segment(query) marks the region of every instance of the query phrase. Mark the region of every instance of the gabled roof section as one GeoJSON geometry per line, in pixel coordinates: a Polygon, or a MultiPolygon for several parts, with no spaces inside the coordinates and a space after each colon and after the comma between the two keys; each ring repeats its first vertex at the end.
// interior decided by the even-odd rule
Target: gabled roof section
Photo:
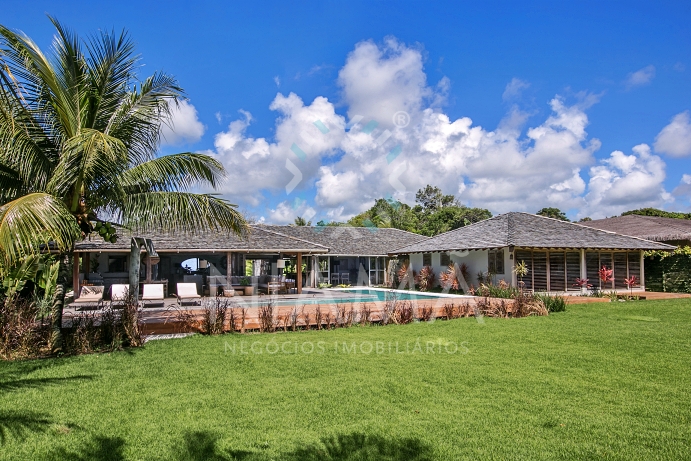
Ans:
{"type": "Polygon", "coordinates": [[[691,220],[660,217],[652,216],[630,215],[621,216],[580,223],[586,226],[594,228],[646,239],[654,241],[668,241],[691,240],[691,220]]]}
{"type": "Polygon", "coordinates": [[[375,256],[385,256],[395,249],[403,246],[410,245],[428,239],[428,237],[397,229],[390,228],[336,226],[275,226],[264,225],[255,227],[265,230],[283,234],[315,243],[328,248],[330,255],[352,255],[375,256]]]}
{"type": "MultiPolygon", "coordinates": [[[[136,233],[137,236],[151,239],[157,251],[220,251],[289,252],[324,253],[328,252],[328,248],[319,244],[290,236],[257,226],[252,226],[250,233],[242,238],[229,232],[222,232],[202,231],[193,233],[177,232],[158,232],[136,233]]],[[[118,241],[114,244],[104,242],[100,236],[94,234],[89,239],[75,244],[75,250],[79,252],[110,251],[122,251],[129,250],[132,233],[124,229],[118,229],[118,241]]]]}
{"type": "Polygon", "coordinates": [[[417,243],[397,249],[390,254],[401,254],[444,251],[478,250],[511,246],[527,248],[570,248],[638,250],[673,250],[674,246],[600,230],[578,224],[521,212],[510,212],[442,234],[417,243]]]}

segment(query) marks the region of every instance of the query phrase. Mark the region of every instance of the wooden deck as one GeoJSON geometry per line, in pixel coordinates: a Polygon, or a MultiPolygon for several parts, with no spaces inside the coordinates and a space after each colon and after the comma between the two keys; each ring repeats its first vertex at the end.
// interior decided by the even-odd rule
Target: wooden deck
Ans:
{"type": "MultiPolygon", "coordinates": [[[[307,324],[311,329],[326,328],[327,323],[333,327],[337,324],[349,321],[349,315],[358,318],[369,310],[370,322],[380,322],[385,314],[386,303],[382,301],[336,304],[332,303],[314,304],[300,304],[300,298],[294,298],[297,306],[274,306],[274,329],[290,331],[297,315],[297,327],[304,330],[307,324]]],[[[145,334],[151,335],[183,333],[200,331],[204,310],[198,305],[188,305],[181,307],[177,305],[175,298],[166,298],[163,306],[147,307],[142,310],[142,321],[145,334]]],[[[439,298],[434,301],[410,301],[414,317],[419,319],[427,317],[438,319],[448,318],[451,305],[455,311],[454,316],[474,316],[473,309],[477,300],[483,298],[439,298]]],[[[252,307],[234,307],[235,330],[254,331],[261,331],[260,309],[256,305],[252,307]],[[242,322],[243,309],[245,318],[242,322]]],[[[633,293],[650,300],[691,298],[691,294],[648,292],[633,293]]],[[[565,296],[566,302],[570,304],[597,303],[610,302],[610,298],[599,298],[580,296],[565,296]]],[[[69,327],[73,317],[82,313],[71,309],[65,311],[63,326],[69,327]]],[[[256,297],[260,306],[265,306],[270,301],[270,297],[256,297]]],[[[491,298],[492,304],[511,301],[491,298]]],[[[226,316],[225,328],[229,329],[229,312],[226,316]]],[[[99,311],[90,311],[97,315],[99,311]]],[[[291,298],[279,298],[285,300],[291,298]]]]}

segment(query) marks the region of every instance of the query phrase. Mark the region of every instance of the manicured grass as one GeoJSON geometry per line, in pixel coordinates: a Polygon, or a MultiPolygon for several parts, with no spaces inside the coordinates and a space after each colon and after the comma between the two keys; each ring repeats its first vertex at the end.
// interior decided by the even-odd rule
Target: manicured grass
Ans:
{"type": "Polygon", "coordinates": [[[143,350],[0,365],[0,426],[3,436],[0,459],[66,459],[71,460],[168,459],[306,460],[603,459],[691,459],[691,303],[686,300],[570,305],[567,312],[524,319],[462,319],[445,322],[266,335],[233,335],[150,342],[143,350]],[[245,353],[255,340],[262,354],[245,353]],[[358,350],[345,353],[343,342],[358,350]],[[422,351],[415,349],[418,338],[422,351]]]}

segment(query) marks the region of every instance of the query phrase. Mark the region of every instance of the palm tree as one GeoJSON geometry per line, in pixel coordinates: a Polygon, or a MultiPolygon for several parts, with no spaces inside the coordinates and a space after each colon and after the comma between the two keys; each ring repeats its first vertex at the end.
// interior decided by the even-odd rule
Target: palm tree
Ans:
{"type": "MultiPolygon", "coordinates": [[[[171,107],[183,97],[183,92],[173,77],[158,72],[142,81],[137,80],[138,61],[133,44],[125,31],[119,34],[103,32],[84,42],[50,16],[57,33],[50,54],[46,54],[27,36],[0,26],[0,249],[4,266],[15,264],[25,256],[39,253],[49,247],[64,255],[72,253],[74,243],[89,234],[104,217],[136,231],[159,229],[180,230],[214,229],[242,233],[248,227],[234,205],[214,195],[194,193],[195,187],[216,188],[225,173],[222,165],[210,156],[192,153],[157,156],[161,125],[170,121],[171,107]]],[[[55,340],[59,348],[64,286],[55,290],[54,321],[55,340]]]]}

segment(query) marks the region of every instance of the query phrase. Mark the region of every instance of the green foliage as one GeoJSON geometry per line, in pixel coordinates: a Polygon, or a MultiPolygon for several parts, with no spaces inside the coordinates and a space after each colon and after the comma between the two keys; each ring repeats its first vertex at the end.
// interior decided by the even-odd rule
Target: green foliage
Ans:
{"type": "Polygon", "coordinates": [[[640,209],[632,210],[621,213],[621,216],[630,215],[654,216],[661,217],[680,219],[691,219],[691,213],[674,212],[670,212],[658,209],[652,208],[644,208],[640,209]]]}
{"type": "Polygon", "coordinates": [[[2,287],[6,297],[12,299],[23,290],[28,281],[32,281],[36,278],[37,274],[41,267],[41,255],[29,255],[19,260],[18,264],[4,270],[0,275],[2,278],[2,287]]]}
{"type": "Polygon", "coordinates": [[[521,260],[520,262],[516,263],[514,268],[513,270],[516,275],[519,279],[521,279],[527,275],[529,271],[527,264],[525,261],[521,260]]]}
{"type": "MultiPolygon", "coordinates": [[[[418,204],[412,208],[408,205],[391,199],[377,199],[370,209],[350,219],[347,224],[357,227],[395,228],[428,236],[433,236],[493,217],[489,210],[478,208],[471,208],[460,204],[453,195],[443,195],[440,189],[429,185],[417,192],[416,197],[418,204]]],[[[327,225],[321,222],[316,225],[327,225]]]]}
{"type": "Polygon", "coordinates": [[[569,220],[565,214],[558,208],[551,207],[547,207],[539,210],[536,214],[538,215],[556,219],[569,222],[569,220]]]}
{"type": "Polygon", "coordinates": [[[657,251],[653,251],[645,252],[645,282],[647,290],[667,292],[680,292],[691,293],[691,247],[686,246],[676,248],[673,252],[657,251]]]}
{"type": "Polygon", "coordinates": [[[204,228],[242,233],[247,230],[245,221],[234,205],[214,195],[190,193],[198,187],[215,189],[225,175],[222,164],[208,155],[189,153],[157,156],[162,125],[170,120],[171,110],[185,95],[172,76],[156,73],[148,78],[140,75],[142,67],[132,41],[125,33],[102,32],[85,42],[51,17],[56,33],[53,47],[45,54],[29,37],[0,26],[2,61],[0,68],[0,250],[7,266],[27,255],[40,254],[48,246],[63,253],[71,251],[74,242],[95,230],[107,241],[115,241],[114,227],[97,221],[96,211],[108,213],[125,226],[148,230],[153,228],[196,230],[204,228]]]}
{"type": "Polygon", "coordinates": [[[299,216],[295,218],[294,223],[295,226],[311,226],[312,224],[312,222],[310,221],[306,221],[303,217],[299,216]]]}
{"type": "Polygon", "coordinates": [[[541,300],[544,304],[547,309],[550,313],[557,312],[566,312],[566,301],[564,297],[556,295],[554,296],[544,293],[536,293],[535,297],[541,300]]]}

